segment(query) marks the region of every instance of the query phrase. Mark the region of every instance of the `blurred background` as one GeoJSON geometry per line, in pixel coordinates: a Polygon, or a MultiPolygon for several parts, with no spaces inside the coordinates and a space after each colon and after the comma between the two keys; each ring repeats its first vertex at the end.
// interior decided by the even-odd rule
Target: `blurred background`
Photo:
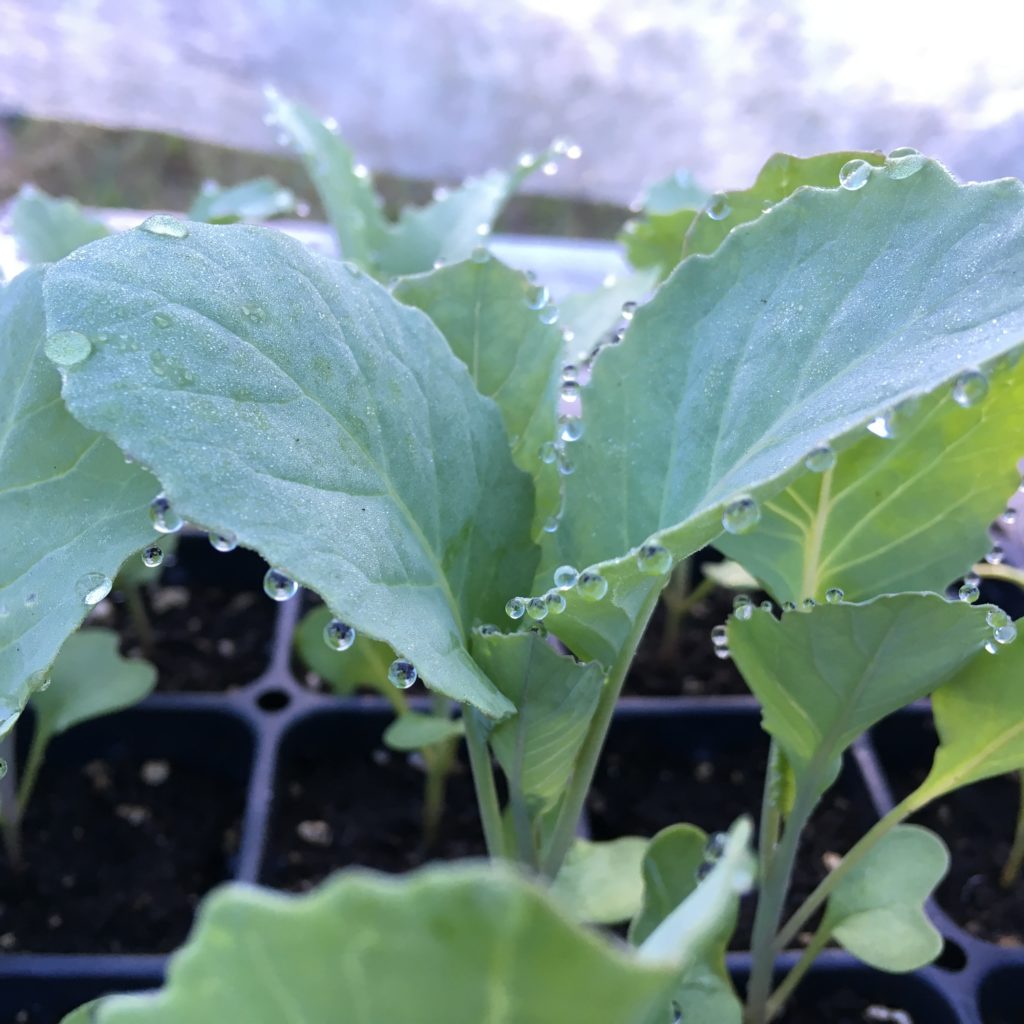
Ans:
{"type": "Polygon", "coordinates": [[[776,0],[385,0],[0,0],[0,201],[25,182],[96,205],[185,209],[203,178],[230,183],[267,172],[313,201],[306,179],[263,123],[263,87],[269,84],[337,119],[342,134],[376,173],[391,204],[428,197],[431,187],[492,166],[508,166],[520,150],[535,150],[561,134],[583,145],[584,158],[527,185],[536,194],[513,203],[501,227],[549,234],[612,236],[641,187],[684,167],[709,189],[746,186],[772,151],[805,155],[830,149],[911,146],[941,158],[963,179],[1024,174],[1024,63],[1019,58],[1016,5],[979,0],[969,5],[938,0],[776,0]]]}

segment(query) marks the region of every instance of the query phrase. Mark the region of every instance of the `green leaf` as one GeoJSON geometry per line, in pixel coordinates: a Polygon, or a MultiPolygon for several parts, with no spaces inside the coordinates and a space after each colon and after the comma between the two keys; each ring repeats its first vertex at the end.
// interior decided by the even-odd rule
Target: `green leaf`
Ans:
{"type": "Polygon", "coordinates": [[[371,180],[365,169],[356,164],[350,149],[334,131],[302,105],[290,102],[273,89],[267,89],[266,96],[269,110],[267,122],[275,125],[289,139],[301,158],[316,188],[338,240],[343,257],[369,270],[374,266],[378,249],[386,236],[387,224],[371,180]]]}
{"type": "MultiPolygon", "coordinates": [[[[912,798],[918,807],[932,799],[974,782],[1024,768],[1024,689],[1021,684],[1024,673],[1024,642],[1018,640],[1007,647],[996,646],[997,655],[984,654],[977,657],[932,695],[932,709],[940,742],[930,773],[912,798]]],[[[1017,628],[1024,629],[1024,623],[1018,621],[1017,628]]]]}
{"type": "Polygon", "coordinates": [[[528,632],[509,635],[478,631],[473,638],[473,656],[501,693],[518,709],[518,714],[494,727],[489,738],[492,748],[513,789],[542,808],[550,808],[564,792],[599,698],[604,674],[598,663],[580,664],[570,657],[561,655],[538,633],[528,632]]]}
{"type": "Polygon", "coordinates": [[[915,970],[934,960],[942,949],[943,939],[924,913],[924,904],[949,868],[949,853],[939,837],[922,826],[898,826],[883,837],[857,865],[840,882],[830,897],[821,927],[851,953],[869,965],[894,974],[915,970]]]}
{"type": "Polygon", "coordinates": [[[630,925],[629,940],[633,945],[640,945],[670,913],[694,891],[698,883],[698,873],[704,863],[708,837],[704,830],[689,824],[677,824],[662,830],[650,840],[642,863],[643,898],[641,908],[630,925]]]}
{"type": "Polygon", "coordinates": [[[728,625],[728,647],[737,666],[762,706],[764,728],[780,743],[798,779],[812,763],[818,767],[813,785],[823,788],[823,774],[830,765],[836,771],[841,754],[859,735],[892,712],[937,689],[980,652],[991,635],[984,608],[930,594],[905,594],[878,598],[863,604],[827,604],[806,612],[787,612],[779,619],[757,608],[746,621],[731,616],[728,625]]]}
{"type": "Polygon", "coordinates": [[[230,223],[240,220],[262,221],[294,212],[296,207],[296,197],[291,190],[283,187],[271,177],[263,176],[224,189],[214,181],[204,186],[190,208],[188,216],[190,220],[212,223],[230,223]]]}
{"type": "MultiPolygon", "coordinates": [[[[687,230],[680,258],[696,253],[708,254],[715,251],[735,227],[761,217],[766,211],[801,188],[838,189],[840,171],[849,161],[859,159],[875,166],[885,165],[886,160],[879,152],[845,151],[804,158],[778,153],[769,158],[751,188],[720,193],[698,213],[687,230]]],[[[891,167],[905,169],[907,165],[903,160],[893,160],[891,167]]]]}
{"type": "Polygon", "coordinates": [[[639,837],[622,837],[600,843],[577,838],[551,887],[552,896],[566,908],[573,918],[585,923],[602,924],[615,924],[632,918],[640,909],[643,893],[641,867],[648,844],[647,839],[639,837]]]}
{"type": "Polygon", "coordinates": [[[394,751],[410,751],[419,750],[463,735],[465,730],[462,721],[414,712],[409,712],[399,716],[388,726],[383,735],[383,742],[394,751]]]}
{"type": "Polygon", "coordinates": [[[240,885],[224,887],[206,899],[188,944],[172,958],[164,988],[156,994],[109,996],[94,1011],[94,1024],[222,1024],[227,1020],[243,1020],[250,1024],[280,1024],[284,1019],[311,1024],[479,1022],[503,1020],[539,1024],[640,1024],[667,1003],[674,971],[666,963],[646,964],[569,920],[543,892],[511,873],[483,867],[438,867],[400,878],[345,872],[310,894],[297,897],[240,885]]]}
{"type": "Polygon", "coordinates": [[[619,238],[625,247],[629,261],[637,268],[650,268],[658,272],[658,280],[663,279],[682,258],[683,241],[687,231],[701,207],[707,202],[709,195],[687,171],[680,171],[653,185],[642,201],[642,215],[627,222],[619,238]]]}
{"type": "Polygon", "coordinates": [[[876,170],[861,190],[800,189],[761,218],[737,228],[713,255],[685,260],[649,303],[637,311],[622,344],[604,350],[581,397],[587,432],[572,448],[576,471],[565,480],[566,505],[560,528],[546,543],[543,581],[556,565],[595,566],[610,584],[606,599],[590,604],[571,592],[567,612],[550,626],[578,656],[606,658],[628,636],[636,610],[649,607],[645,596],[665,582],[639,573],[636,552],[651,536],[680,560],[721,534],[724,508],[742,495],[763,503],[794,480],[809,453],[825,442],[839,448],[900,401],[932,392],[972,366],[981,366],[1014,349],[1024,335],[1024,185],[1010,180],[960,186],[934,162],[925,162],[910,178],[897,166],[876,170]]]}
{"type": "Polygon", "coordinates": [[[357,633],[356,639],[351,649],[341,652],[331,649],[324,641],[324,629],[333,616],[328,607],[318,606],[303,617],[294,634],[295,648],[306,667],[322,678],[336,694],[344,696],[352,694],[360,686],[372,687],[387,693],[392,686],[388,680],[388,669],[397,656],[388,644],[357,633]]]}
{"type": "Polygon", "coordinates": [[[34,692],[30,702],[36,716],[36,730],[48,738],[55,736],[80,723],[131,706],[150,694],[156,686],[157,670],[145,660],[122,658],[118,652],[119,636],[107,629],[87,628],[73,634],[67,639],[51,669],[49,685],[34,692]]]}
{"type": "Polygon", "coordinates": [[[45,333],[42,296],[43,270],[27,270],[0,292],[0,380],[4,381],[7,397],[0,411],[0,582],[0,737],[9,729],[35,686],[41,683],[62,645],[83,620],[88,608],[78,590],[93,576],[113,579],[122,563],[154,536],[147,507],[159,488],[156,480],[137,466],[127,465],[118,447],[74,421],[60,400],[60,376],[43,352],[45,333]]]}
{"type": "Polygon", "coordinates": [[[1024,417],[1017,415],[1024,402],[1024,367],[1019,363],[991,374],[986,399],[966,409],[957,404],[946,387],[921,400],[913,414],[904,413],[898,434],[886,440],[867,432],[838,456],[835,467],[822,473],[807,473],[765,504],[759,528],[748,536],[722,535],[716,546],[755,572],[779,601],[821,600],[829,587],[840,587],[851,601],[905,590],[942,590],[950,581],[964,574],[991,546],[988,529],[1019,481],[1015,463],[1024,447],[1024,417]]]}
{"type": "Polygon", "coordinates": [[[536,307],[546,300],[543,288],[493,258],[482,263],[468,261],[400,281],[392,292],[398,300],[423,310],[435,322],[454,352],[467,367],[478,391],[496,401],[509,435],[515,465],[534,476],[538,491],[535,531],[539,533],[544,520],[557,510],[560,500],[557,467],[540,461],[539,447],[555,438],[563,338],[557,327],[543,323],[536,307]]]}
{"type": "Polygon", "coordinates": [[[40,263],[57,261],[81,246],[110,234],[104,224],[84,213],[80,205],[71,198],[57,199],[29,184],[19,191],[10,209],[10,231],[15,240],[20,257],[28,263],[40,263]]]}
{"type": "Polygon", "coordinates": [[[528,478],[513,466],[498,410],[476,392],[468,373],[424,314],[396,303],[380,285],[346,265],[317,257],[281,233],[253,227],[189,225],[187,234],[161,220],[155,232],[144,227],[94,244],[49,270],[46,292],[49,329],[80,331],[95,340],[91,356],[68,369],[63,398],[81,422],[105,432],[157,473],[178,513],[207,529],[232,534],[277,568],[319,593],[337,616],[411,660],[429,686],[498,718],[513,709],[471,660],[465,645],[476,616],[496,621],[508,596],[524,588],[536,555],[529,534],[533,492],[528,478]]]}

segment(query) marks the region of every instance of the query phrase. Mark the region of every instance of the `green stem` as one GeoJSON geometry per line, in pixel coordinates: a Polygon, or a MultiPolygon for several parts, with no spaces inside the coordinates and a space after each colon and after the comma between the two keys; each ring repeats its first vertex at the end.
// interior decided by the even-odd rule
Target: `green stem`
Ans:
{"type": "Polygon", "coordinates": [[[745,1024],[767,1024],[767,1003],[770,992],[774,965],[773,939],[780,922],[802,832],[817,802],[816,773],[810,768],[798,790],[792,811],[788,817],[781,838],[771,858],[766,875],[762,878],[754,923],[751,947],[752,968],[748,989],[745,1024]]]}
{"type": "Polygon", "coordinates": [[[820,926],[799,959],[767,1001],[765,1008],[765,1019],[770,1022],[784,1009],[786,1003],[799,983],[810,968],[819,954],[827,944],[831,936],[831,929],[820,926]]]}
{"type": "Polygon", "coordinates": [[[506,857],[502,819],[486,737],[478,713],[471,706],[464,709],[465,732],[478,807],[488,852],[492,860],[506,857]]]}
{"type": "Polygon", "coordinates": [[[130,584],[124,589],[125,600],[133,626],[138,637],[141,649],[146,656],[151,658],[155,647],[155,636],[141,594],[141,587],[137,584],[130,584]]]}
{"type": "Polygon", "coordinates": [[[18,800],[17,769],[15,755],[14,729],[0,742],[0,755],[7,763],[7,770],[0,782],[0,828],[11,868],[17,872],[23,866],[21,836],[21,806],[18,800]]]}
{"type": "Polygon", "coordinates": [[[779,839],[782,817],[773,789],[775,767],[779,760],[779,750],[774,739],[771,742],[767,768],[763,790],[758,842],[759,875],[762,879],[766,877],[779,839]]]}
{"type": "Polygon", "coordinates": [[[559,809],[555,823],[542,857],[542,870],[547,877],[553,879],[557,874],[574,840],[587,795],[590,789],[602,749],[625,678],[640,641],[659,598],[659,589],[653,588],[641,607],[631,630],[608,674],[595,712],[578,756],[574,772],[559,809]]]}
{"type": "MultiPolygon", "coordinates": [[[[447,782],[453,766],[457,749],[457,737],[452,737],[439,743],[424,747],[422,751],[425,767],[423,822],[422,826],[424,848],[430,850],[437,841],[444,812],[447,782]]],[[[447,718],[450,708],[449,699],[435,692],[432,696],[432,711],[435,716],[447,718]]]]}
{"type": "Polygon", "coordinates": [[[43,761],[49,737],[45,732],[38,727],[39,718],[37,715],[37,723],[17,792],[17,805],[19,812],[19,817],[23,815],[34,790],[43,761]]]}
{"type": "Polygon", "coordinates": [[[928,802],[917,795],[923,791],[919,789],[910,795],[875,824],[850,850],[835,869],[828,874],[780,930],[774,942],[773,953],[778,953],[785,949],[806,923],[823,904],[842,880],[870,851],[874,845],[911,814],[928,802]]]}
{"type": "Polygon", "coordinates": [[[665,613],[661,639],[658,652],[658,661],[664,664],[676,657],[683,617],[691,603],[690,577],[691,567],[690,560],[685,560],[676,567],[667,586],[660,596],[665,613]]]}
{"type": "Polygon", "coordinates": [[[1018,814],[1014,838],[1009,855],[1001,873],[1000,882],[1003,888],[1009,889],[1016,881],[1024,864],[1024,771],[1018,773],[1018,780],[1020,791],[1018,814]]]}

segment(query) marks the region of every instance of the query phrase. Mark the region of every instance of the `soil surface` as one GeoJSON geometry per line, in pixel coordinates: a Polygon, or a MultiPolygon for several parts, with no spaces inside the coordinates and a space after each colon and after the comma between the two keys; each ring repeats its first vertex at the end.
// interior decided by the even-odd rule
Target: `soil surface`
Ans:
{"type": "Polygon", "coordinates": [[[423,773],[404,755],[382,748],[372,751],[347,751],[325,754],[315,751],[285,759],[278,782],[268,852],[261,879],[265,884],[296,891],[306,891],[336,869],[351,865],[362,865],[389,872],[405,872],[431,860],[445,860],[486,855],[468,768],[462,768],[449,780],[445,814],[437,844],[425,851],[422,840],[423,773]]]}
{"type": "MultiPolygon", "coordinates": [[[[725,622],[733,608],[734,592],[717,587],[703,600],[696,603],[680,621],[677,642],[666,647],[665,632],[668,623],[664,602],[659,603],[637,652],[623,688],[624,695],[647,696],[751,695],[733,660],[716,658],[710,636],[711,628],[725,622]]],[[[765,595],[751,594],[752,599],[759,602],[765,595]]]]}
{"type": "Polygon", "coordinates": [[[12,872],[6,852],[0,853],[0,952],[149,953],[172,951],[186,938],[197,902],[209,889],[228,876],[238,841],[244,795],[241,787],[211,773],[163,759],[128,757],[73,766],[48,763],[44,768],[23,824],[25,869],[12,872]]]}
{"type": "MultiPolygon", "coordinates": [[[[1004,776],[969,786],[933,803],[912,819],[938,833],[951,849],[951,870],[936,892],[939,904],[962,928],[984,940],[1011,947],[1024,945],[1024,872],[1010,889],[1004,889],[998,879],[1010,849],[1020,801],[1020,784],[1014,776],[1004,776]]],[[[876,730],[878,752],[897,800],[903,797],[919,784],[927,774],[937,741],[929,716],[915,716],[889,720],[884,729],[876,730]]]]}
{"type": "Polygon", "coordinates": [[[851,989],[843,988],[818,996],[802,995],[798,989],[793,1001],[781,1017],[776,1019],[776,1024],[933,1024],[933,1022],[901,1010],[889,1002],[879,1003],[870,999],[851,989]]]}
{"type": "Polygon", "coordinates": [[[257,679],[269,663],[278,606],[265,595],[261,586],[265,564],[253,553],[240,550],[228,553],[215,552],[204,538],[183,538],[174,564],[162,573],[159,579],[138,589],[154,637],[148,651],[140,639],[138,625],[124,593],[116,591],[111,600],[103,601],[91,617],[94,622],[114,628],[122,635],[121,652],[127,656],[148,658],[158,667],[158,690],[220,692],[240,687],[257,679]]]}
{"type": "MultiPolygon", "coordinates": [[[[694,755],[693,745],[681,737],[677,750],[660,750],[652,746],[647,733],[640,729],[613,736],[604,754],[588,802],[592,832],[595,839],[610,839],[624,835],[652,836],[663,828],[681,822],[693,823],[709,833],[726,830],[742,814],[758,816],[768,749],[767,737],[759,733],[742,749],[717,751],[713,762],[694,755]]],[[[877,819],[866,794],[858,794],[852,783],[852,773],[846,773],[826,796],[806,830],[787,905],[787,915],[799,905],[827,873],[826,861],[846,852],[877,819]]],[[[741,903],[739,923],[731,945],[732,949],[749,949],[755,902],[748,898],[741,903]]]]}

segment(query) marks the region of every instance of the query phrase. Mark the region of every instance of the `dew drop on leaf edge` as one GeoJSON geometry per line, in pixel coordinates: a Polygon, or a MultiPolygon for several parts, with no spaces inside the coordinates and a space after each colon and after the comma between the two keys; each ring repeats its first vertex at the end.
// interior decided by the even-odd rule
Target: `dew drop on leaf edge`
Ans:
{"type": "Polygon", "coordinates": [[[532,597],[526,604],[526,612],[529,617],[536,621],[541,621],[548,615],[549,609],[546,601],[544,597],[532,597]]]}
{"type": "Polygon", "coordinates": [[[638,570],[647,575],[658,576],[668,574],[672,568],[672,556],[668,549],[662,545],[652,541],[648,541],[639,548],[636,559],[638,570]]]}
{"type": "Polygon", "coordinates": [[[970,604],[977,602],[980,596],[980,589],[976,583],[965,582],[959,587],[958,594],[958,599],[963,602],[970,604]]]}
{"type": "Polygon", "coordinates": [[[278,602],[286,601],[294,597],[298,590],[298,583],[286,574],[275,568],[269,568],[264,577],[263,588],[268,597],[278,602]]]}
{"type": "Polygon", "coordinates": [[[356,629],[339,619],[333,617],[324,625],[323,636],[325,644],[332,650],[339,652],[345,651],[352,647],[356,638],[356,629]]]}
{"type": "Polygon", "coordinates": [[[177,218],[162,214],[155,214],[146,219],[139,225],[139,229],[149,234],[176,239],[183,239],[188,237],[189,233],[188,227],[184,222],[177,218]]]}
{"type": "Polygon", "coordinates": [[[231,552],[237,548],[237,538],[231,533],[221,533],[211,532],[208,537],[210,545],[218,552],[225,553],[231,552]]]}
{"type": "Polygon", "coordinates": [[[727,504],[722,515],[722,525],[726,532],[736,535],[745,533],[752,529],[759,521],[761,517],[761,510],[756,500],[748,494],[734,500],[727,504]]]}
{"type": "Polygon", "coordinates": [[[870,176],[872,168],[868,162],[860,158],[851,160],[844,164],[839,173],[839,183],[842,188],[851,191],[859,190],[866,184],[870,176]]]}
{"type": "Polygon", "coordinates": [[[415,666],[405,659],[400,658],[394,660],[388,668],[388,681],[395,687],[402,690],[409,689],[416,682],[418,675],[415,666]]]}
{"type": "Polygon", "coordinates": [[[821,473],[833,468],[836,462],[836,453],[829,445],[823,444],[813,449],[806,457],[804,461],[805,466],[810,472],[821,473]]]}
{"type": "Polygon", "coordinates": [[[76,584],[76,593],[79,598],[86,606],[91,607],[95,606],[109,594],[112,588],[112,580],[104,574],[99,572],[89,572],[79,578],[76,584]]]}
{"type": "Polygon", "coordinates": [[[522,597],[513,597],[506,603],[505,610],[507,615],[514,620],[518,620],[522,618],[526,611],[526,603],[522,597]]]}
{"type": "Polygon", "coordinates": [[[576,582],[576,591],[583,599],[591,602],[601,600],[607,592],[608,588],[607,580],[599,573],[594,570],[588,569],[580,573],[576,582]]]}
{"type": "Polygon", "coordinates": [[[161,492],[153,500],[150,505],[149,514],[152,523],[156,531],[163,534],[171,534],[176,533],[182,529],[184,522],[173,509],[165,494],[161,492]]]}
{"type": "Polygon", "coordinates": [[[163,550],[158,546],[154,545],[150,545],[145,548],[142,553],[142,559],[143,563],[146,567],[153,568],[160,566],[163,562],[164,556],[163,550]]]}
{"type": "Polygon", "coordinates": [[[837,604],[843,601],[845,595],[843,590],[838,587],[833,587],[826,590],[825,597],[826,603],[831,604],[837,604]]]}
{"type": "Polygon", "coordinates": [[[92,351],[92,343],[88,337],[77,331],[70,330],[57,332],[46,337],[44,345],[45,354],[56,365],[66,367],[76,365],[84,361],[92,351]]]}
{"type": "Polygon", "coordinates": [[[988,379],[985,374],[977,370],[968,370],[958,376],[952,385],[951,394],[954,401],[963,408],[970,408],[980,403],[988,393],[989,387],[988,379]]]}
{"type": "Polygon", "coordinates": [[[579,573],[572,565],[562,565],[555,569],[553,575],[553,581],[556,587],[561,590],[568,590],[575,586],[579,573]]]}

